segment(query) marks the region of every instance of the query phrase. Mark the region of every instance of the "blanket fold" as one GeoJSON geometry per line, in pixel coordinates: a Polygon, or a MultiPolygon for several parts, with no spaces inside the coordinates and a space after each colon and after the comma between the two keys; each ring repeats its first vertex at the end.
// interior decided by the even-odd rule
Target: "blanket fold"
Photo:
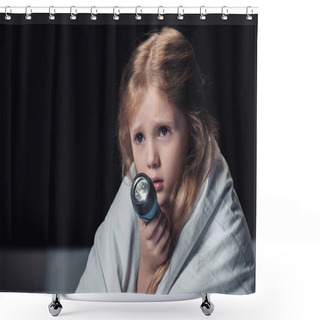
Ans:
{"type": "MultiPolygon", "coordinates": [[[[255,292],[255,260],[251,238],[238,198],[233,187],[233,182],[226,162],[217,147],[217,149],[213,167],[201,189],[192,214],[182,230],[169,266],[157,289],[156,294],[211,293],[246,294],[255,292]]],[[[101,292],[136,292],[140,253],[139,234],[139,219],[133,209],[130,198],[131,180],[127,175],[124,179],[105,219],[96,232],[94,243],[89,256],[86,269],[81,279],[76,292],[94,293],[101,292]]]]}

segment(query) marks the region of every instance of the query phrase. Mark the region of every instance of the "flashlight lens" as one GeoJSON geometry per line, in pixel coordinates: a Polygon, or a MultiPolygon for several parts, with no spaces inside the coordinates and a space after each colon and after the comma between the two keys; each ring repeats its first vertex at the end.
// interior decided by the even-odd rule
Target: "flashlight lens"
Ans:
{"type": "Polygon", "coordinates": [[[148,195],[149,191],[149,184],[146,180],[142,179],[137,183],[135,190],[135,197],[136,201],[141,202],[145,201],[148,195]]]}

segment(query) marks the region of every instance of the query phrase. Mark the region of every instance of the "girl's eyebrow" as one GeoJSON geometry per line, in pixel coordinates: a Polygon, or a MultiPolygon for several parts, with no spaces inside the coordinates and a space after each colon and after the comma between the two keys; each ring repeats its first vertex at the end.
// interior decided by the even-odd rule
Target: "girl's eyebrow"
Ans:
{"type": "MultiPolygon", "coordinates": [[[[152,125],[157,127],[158,126],[164,126],[175,127],[176,123],[174,120],[170,119],[156,119],[152,120],[152,125]]],[[[135,126],[133,124],[131,131],[135,133],[141,131],[143,131],[144,127],[144,125],[143,123],[139,123],[139,124],[135,126]]]]}
{"type": "Polygon", "coordinates": [[[165,125],[169,126],[173,126],[175,125],[175,121],[171,119],[157,119],[153,120],[154,125],[157,126],[165,125]]]}
{"type": "Polygon", "coordinates": [[[135,127],[132,127],[130,131],[134,132],[135,133],[141,131],[143,130],[141,129],[143,129],[141,125],[139,125],[135,127]]]}

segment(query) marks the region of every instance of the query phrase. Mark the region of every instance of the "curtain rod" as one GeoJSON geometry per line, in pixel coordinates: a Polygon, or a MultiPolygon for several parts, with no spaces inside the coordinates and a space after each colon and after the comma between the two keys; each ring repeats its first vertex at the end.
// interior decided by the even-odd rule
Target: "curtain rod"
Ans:
{"type": "Polygon", "coordinates": [[[258,13],[258,7],[229,7],[225,6],[219,7],[207,7],[203,6],[195,7],[186,7],[182,6],[176,7],[166,7],[162,6],[154,7],[146,7],[142,6],[132,7],[123,7],[119,6],[111,7],[85,7],[79,6],[61,7],[62,6],[53,7],[55,6],[47,7],[30,6],[22,7],[0,6],[0,13],[15,14],[35,14],[39,13],[58,14],[65,14],[69,13],[74,14],[95,14],[93,15],[104,14],[159,14],[163,15],[168,14],[178,14],[182,15],[189,14],[245,14],[249,15],[258,13]]]}

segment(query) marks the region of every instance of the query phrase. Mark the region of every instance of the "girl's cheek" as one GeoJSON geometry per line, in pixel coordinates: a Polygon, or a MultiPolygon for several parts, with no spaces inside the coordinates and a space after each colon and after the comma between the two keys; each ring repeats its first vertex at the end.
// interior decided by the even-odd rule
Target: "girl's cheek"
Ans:
{"type": "Polygon", "coordinates": [[[139,161],[136,150],[135,146],[132,145],[132,147],[133,161],[134,161],[137,172],[139,172],[139,166],[140,168],[139,161]]]}
{"type": "Polygon", "coordinates": [[[137,150],[136,154],[134,156],[134,161],[136,166],[137,172],[138,173],[144,172],[144,169],[143,164],[146,163],[146,156],[142,150],[137,150]]]}

